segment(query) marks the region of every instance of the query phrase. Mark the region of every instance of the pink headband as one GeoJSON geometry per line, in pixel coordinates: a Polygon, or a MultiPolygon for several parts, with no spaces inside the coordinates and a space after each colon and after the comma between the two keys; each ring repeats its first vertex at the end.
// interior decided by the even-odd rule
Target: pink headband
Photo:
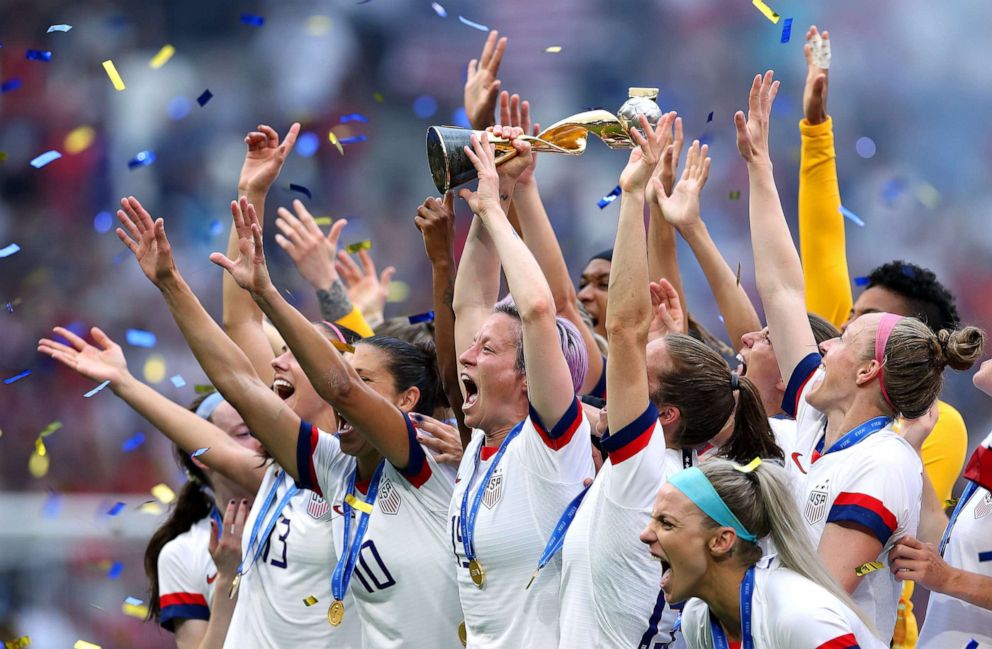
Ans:
{"type": "Polygon", "coordinates": [[[346,339],[340,329],[333,323],[323,319],[322,323],[327,327],[337,336],[339,342],[343,343],[347,343],[346,339]]]}
{"type": "Polygon", "coordinates": [[[884,377],[884,363],[885,349],[890,336],[894,328],[904,317],[899,315],[888,313],[883,313],[875,333],[875,360],[879,364],[878,381],[882,396],[885,402],[898,414],[899,410],[890,399],[885,386],[884,377]]]}

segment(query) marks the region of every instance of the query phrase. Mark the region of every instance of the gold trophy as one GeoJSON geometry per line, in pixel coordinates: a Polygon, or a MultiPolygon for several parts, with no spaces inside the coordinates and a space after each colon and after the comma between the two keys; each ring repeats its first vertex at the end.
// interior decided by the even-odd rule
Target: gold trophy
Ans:
{"type": "MultiPolygon", "coordinates": [[[[601,109],[588,111],[573,115],[557,122],[536,136],[523,135],[519,139],[529,142],[534,152],[558,153],[575,156],[584,153],[590,133],[598,137],[611,149],[630,149],[637,145],[629,134],[631,128],[639,125],[639,116],[644,115],[653,128],[661,117],[661,110],[655,100],[658,94],[658,88],[629,88],[629,98],[615,115],[601,109]]],[[[482,131],[456,127],[432,126],[427,131],[427,155],[432,178],[439,192],[443,193],[478,177],[476,169],[464,151],[464,146],[471,146],[470,136],[474,133],[481,137],[482,131]]],[[[518,154],[508,139],[495,137],[490,133],[489,142],[495,145],[497,166],[518,154]]]]}

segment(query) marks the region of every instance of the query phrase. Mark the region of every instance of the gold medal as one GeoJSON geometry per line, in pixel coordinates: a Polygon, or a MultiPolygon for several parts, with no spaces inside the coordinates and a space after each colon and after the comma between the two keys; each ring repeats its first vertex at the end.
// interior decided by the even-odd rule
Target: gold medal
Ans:
{"type": "Polygon", "coordinates": [[[467,647],[467,630],[466,625],[463,620],[458,627],[458,636],[461,643],[463,647],[467,647]]]}
{"type": "Polygon", "coordinates": [[[237,593],[239,588],[241,577],[241,573],[237,573],[233,579],[229,593],[229,599],[233,599],[237,593]]]}
{"type": "Polygon", "coordinates": [[[330,606],[328,610],[327,617],[328,621],[331,626],[336,627],[340,625],[344,617],[345,609],[343,602],[340,600],[335,600],[330,606]]]}
{"type": "Polygon", "coordinates": [[[485,571],[481,563],[476,559],[472,559],[469,564],[469,568],[470,576],[473,582],[478,588],[482,589],[485,584],[485,571]]]}

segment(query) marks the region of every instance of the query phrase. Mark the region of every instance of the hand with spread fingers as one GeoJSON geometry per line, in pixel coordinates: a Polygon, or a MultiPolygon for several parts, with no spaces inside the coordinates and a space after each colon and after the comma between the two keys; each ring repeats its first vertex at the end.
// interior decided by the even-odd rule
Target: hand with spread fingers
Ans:
{"type": "Polygon", "coordinates": [[[134,196],[120,200],[122,209],[116,213],[124,228],[116,228],[117,237],[130,249],[145,275],[155,286],[161,286],[165,282],[175,279],[178,275],[170,244],[165,232],[164,221],[161,217],[154,220],[134,196]]]}
{"type": "Polygon", "coordinates": [[[654,179],[659,179],[667,194],[670,194],[674,185],[676,172],[684,142],[682,120],[675,111],[662,115],[657,127],[662,129],[661,138],[658,144],[662,153],[661,157],[652,174],[652,181],[648,182],[645,188],[645,199],[651,206],[656,200],[656,195],[654,179]]]}
{"type": "Polygon", "coordinates": [[[769,126],[771,109],[781,83],[773,80],[774,72],[770,70],[763,75],[755,75],[749,95],[749,109],[746,119],[743,111],[738,111],[734,116],[737,133],[737,144],[739,152],[748,164],[772,165],[769,154],[769,126]]]}
{"type": "MultiPolygon", "coordinates": [[[[654,187],[656,200],[666,221],[677,229],[681,230],[700,221],[700,193],[707,180],[712,160],[708,156],[708,145],[701,145],[697,139],[690,147],[687,155],[685,168],[677,185],[670,192],[665,189],[660,178],[653,178],[651,183],[654,187]]],[[[666,156],[671,147],[666,152],[666,156]]]]}
{"type": "Polygon", "coordinates": [[[294,123],[281,143],[277,132],[268,125],[259,125],[258,130],[248,133],[244,140],[248,148],[239,179],[238,189],[240,195],[253,194],[265,195],[277,178],[289,153],[293,148],[300,130],[300,123],[294,123]]]}
{"type": "Polygon", "coordinates": [[[243,196],[239,201],[232,201],[231,210],[237,235],[239,256],[234,261],[219,252],[212,253],[209,258],[214,263],[227,271],[241,288],[257,295],[273,287],[267,268],[264,254],[261,229],[254,208],[243,196]]]}
{"type": "Polygon", "coordinates": [[[381,273],[377,273],[377,269],[370,253],[365,248],[357,252],[361,265],[357,264],[345,249],[338,251],[338,260],[335,265],[337,273],[348,288],[348,298],[370,323],[382,322],[384,308],[388,295],[389,284],[396,271],[395,267],[387,266],[381,273]]]}
{"type": "Polygon", "coordinates": [[[664,152],[662,145],[670,135],[670,125],[666,126],[665,120],[660,120],[653,130],[646,117],[641,114],[640,119],[640,128],[632,127],[629,132],[637,145],[631,152],[627,165],[621,174],[619,183],[623,192],[644,191],[650,179],[664,152]],[[641,134],[642,128],[647,137],[641,134]]]}
{"type": "Polygon", "coordinates": [[[480,59],[473,59],[469,61],[464,92],[464,105],[471,127],[476,130],[483,130],[495,124],[495,108],[501,82],[497,77],[500,65],[507,43],[506,37],[499,38],[497,31],[493,30],[488,35],[480,59]]]}
{"type": "MultiPolygon", "coordinates": [[[[500,121],[501,125],[520,129],[520,134],[537,136],[540,131],[540,124],[531,124],[530,107],[529,102],[521,99],[518,94],[511,95],[506,91],[502,91],[499,97],[500,121]]],[[[517,187],[524,187],[532,182],[538,154],[532,152],[529,166],[524,169],[517,178],[517,187]]]]}
{"type": "MultiPolygon", "coordinates": [[[[501,178],[495,162],[495,151],[488,139],[488,133],[483,133],[481,138],[474,134],[471,137],[472,147],[464,146],[465,153],[473,163],[478,173],[478,185],[475,191],[466,188],[459,190],[459,197],[466,201],[473,213],[485,219],[501,213],[505,219],[501,204],[501,178]]],[[[520,143],[529,151],[530,147],[525,141],[520,143]]]]}
{"type": "Polygon", "coordinates": [[[684,315],[678,294],[674,287],[667,279],[662,278],[657,282],[650,282],[651,299],[654,315],[648,333],[648,342],[663,337],[669,333],[682,333],[684,325],[684,315]]]}
{"type": "Polygon", "coordinates": [[[321,230],[314,218],[300,200],[293,200],[295,215],[286,208],[280,207],[277,211],[276,227],[281,231],[274,236],[278,245],[289,254],[300,274],[317,290],[328,290],[339,277],[335,264],[340,236],[348,221],[343,218],[333,222],[326,237],[321,230]]]}
{"type": "Polygon", "coordinates": [[[129,374],[125,357],[120,346],[98,327],[92,327],[90,333],[95,343],[91,344],[68,329],[56,326],[52,332],[65,339],[68,344],[47,338],[40,339],[38,343],[38,351],[47,355],[83,376],[98,382],[108,381],[113,385],[117,385],[129,374]]]}

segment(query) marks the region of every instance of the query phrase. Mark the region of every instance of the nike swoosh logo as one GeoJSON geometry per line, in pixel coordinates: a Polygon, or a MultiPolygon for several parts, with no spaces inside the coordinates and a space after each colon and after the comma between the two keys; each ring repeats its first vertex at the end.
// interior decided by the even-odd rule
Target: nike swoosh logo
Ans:
{"type": "Polygon", "coordinates": [[[799,461],[799,457],[803,455],[797,452],[793,452],[791,456],[793,461],[802,473],[805,474],[807,473],[799,461]]]}
{"type": "Polygon", "coordinates": [[[218,577],[218,573],[216,573],[212,576],[207,575],[206,580],[208,584],[212,584],[217,578],[218,577]]]}

